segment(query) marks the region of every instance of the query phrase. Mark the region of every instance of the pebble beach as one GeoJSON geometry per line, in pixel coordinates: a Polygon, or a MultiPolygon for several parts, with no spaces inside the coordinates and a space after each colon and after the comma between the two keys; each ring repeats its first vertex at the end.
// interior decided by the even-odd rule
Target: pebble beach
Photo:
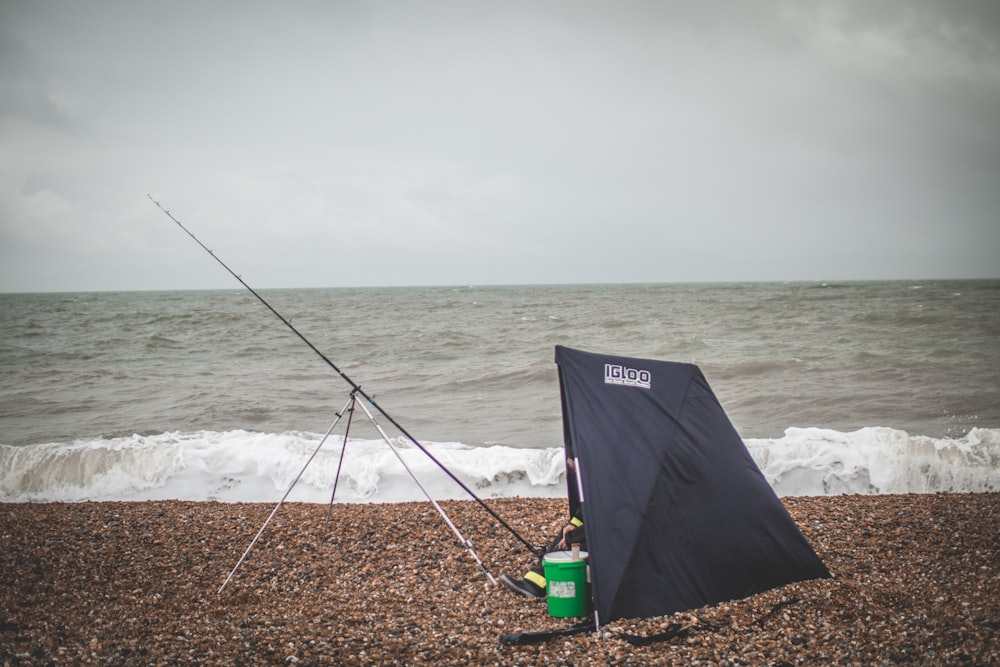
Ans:
{"type": "MultiPolygon", "coordinates": [[[[218,590],[274,506],[191,501],[0,504],[0,665],[100,664],[129,665],[203,664],[210,665],[542,665],[821,665],[1000,665],[1000,493],[788,497],[782,500],[835,578],[795,583],[743,599],[662,617],[613,621],[603,629],[526,645],[505,645],[500,638],[510,633],[568,628],[577,620],[549,617],[545,602],[517,596],[489,580],[429,503],[375,504],[290,504],[282,507],[223,591],[218,590]],[[667,632],[671,638],[646,645],[634,639],[667,632]]],[[[473,544],[486,569],[496,577],[505,572],[520,574],[533,558],[474,501],[444,501],[440,505],[473,544]]],[[[564,517],[564,500],[508,498],[486,502],[527,540],[541,544],[564,517]]]]}

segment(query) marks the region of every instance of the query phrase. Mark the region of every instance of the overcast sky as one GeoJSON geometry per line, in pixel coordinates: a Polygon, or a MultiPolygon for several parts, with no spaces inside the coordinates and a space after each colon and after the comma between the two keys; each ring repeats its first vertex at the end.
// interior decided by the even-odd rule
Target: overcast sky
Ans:
{"type": "Polygon", "coordinates": [[[1000,1],[758,0],[751,2],[418,1],[296,2],[0,2],[0,292],[239,287],[146,197],[157,199],[255,287],[1000,277],[1000,1]]]}

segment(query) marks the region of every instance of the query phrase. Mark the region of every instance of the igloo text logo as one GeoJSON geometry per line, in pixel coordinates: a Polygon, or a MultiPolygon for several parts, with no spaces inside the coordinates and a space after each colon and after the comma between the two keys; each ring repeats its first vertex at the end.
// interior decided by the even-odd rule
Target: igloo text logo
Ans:
{"type": "Polygon", "coordinates": [[[646,370],[635,369],[617,364],[605,364],[605,376],[604,380],[606,384],[612,384],[628,386],[639,387],[647,389],[651,388],[651,373],[646,370]]]}

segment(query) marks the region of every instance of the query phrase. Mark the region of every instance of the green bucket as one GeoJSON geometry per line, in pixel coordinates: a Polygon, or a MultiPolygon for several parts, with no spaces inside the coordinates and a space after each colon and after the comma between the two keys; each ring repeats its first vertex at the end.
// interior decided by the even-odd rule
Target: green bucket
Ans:
{"type": "Polygon", "coordinates": [[[588,615],[591,610],[589,584],[589,573],[587,561],[587,552],[579,552],[579,558],[574,559],[571,551],[557,551],[546,554],[542,560],[546,579],[546,589],[549,615],[553,617],[579,617],[588,615]]]}

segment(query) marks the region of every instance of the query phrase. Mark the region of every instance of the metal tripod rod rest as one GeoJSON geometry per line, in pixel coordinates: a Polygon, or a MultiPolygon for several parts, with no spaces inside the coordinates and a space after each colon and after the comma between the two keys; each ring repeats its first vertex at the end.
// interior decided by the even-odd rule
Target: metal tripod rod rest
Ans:
{"type": "Polygon", "coordinates": [[[347,409],[355,399],[353,392],[341,412],[337,413],[336,418],[300,471],[291,483],[283,496],[278,502],[255,536],[218,591],[220,595],[246,558],[282,505],[286,500],[307,469],[327,440],[347,409]]]}
{"type": "Polygon", "coordinates": [[[473,548],[471,540],[467,540],[437,501],[427,491],[407,464],[398,450],[375,419],[364,403],[358,404],[409,475],[425,496],[437,511],[486,576],[490,583],[496,585],[496,580],[487,569],[473,548]]]}
{"type": "Polygon", "coordinates": [[[541,551],[525,539],[507,522],[481,499],[465,484],[437,459],[413,436],[356,383],[324,354],[239,275],[232,269],[174,216],[149,194],[148,198],[172,221],[190,237],[286,326],[293,333],[339,375],[361,396],[377,410],[408,440],[420,450],[474,500],[532,553],[541,555],[541,551]]]}
{"type": "Polygon", "coordinates": [[[330,498],[330,502],[327,515],[328,520],[331,513],[341,473],[354,412],[357,399],[355,391],[350,394],[351,398],[347,412],[348,416],[343,439],[342,445],[330,498]]]}

